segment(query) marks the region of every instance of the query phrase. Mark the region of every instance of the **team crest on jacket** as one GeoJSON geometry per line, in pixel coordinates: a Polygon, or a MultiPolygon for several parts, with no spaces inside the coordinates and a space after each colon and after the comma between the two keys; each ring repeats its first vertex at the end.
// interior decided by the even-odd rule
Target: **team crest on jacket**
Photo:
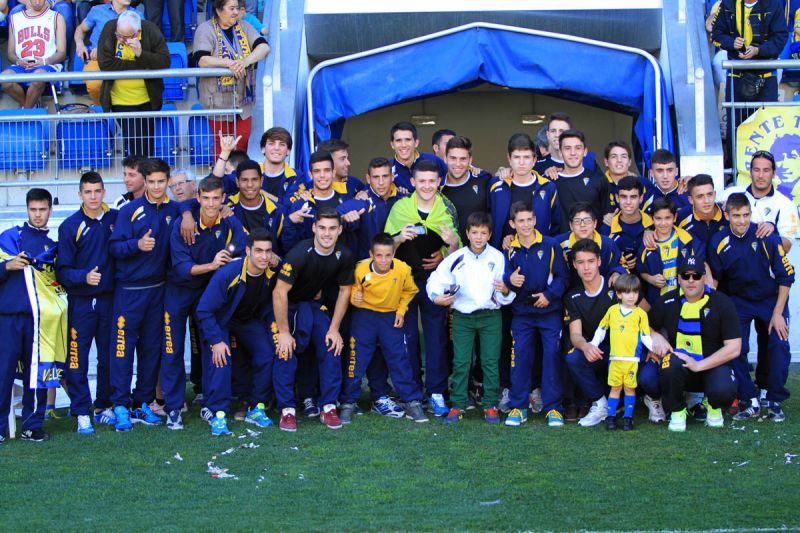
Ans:
{"type": "Polygon", "coordinates": [[[166,223],[168,225],[170,225],[172,220],[172,216],[169,215],[165,217],[166,223]]]}
{"type": "Polygon", "coordinates": [[[543,250],[538,250],[537,253],[537,257],[541,260],[543,256],[543,250]]]}
{"type": "Polygon", "coordinates": [[[583,180],[584,185],[587,186],[589,182],[589,178],[588,177],[584,177],[583,180]]]}
{"type": "Polygon", "coordinates": [[[545,192],[544,190],[540,190],[539,193],[541,199],[544,200],[545,196],[545,192]]]}
{"type": "Polygon", "coordinates": [[[472,186],[472,190],[473,190],[475,194],[478,194],[478,185],[476,184],[472,186]]]}
{"type": "Polygon", "coordinates": [[[757,250],[757,245],[755,241],[751,243],[751,246],[754,252],[757,250]]]}
{"type": "Polygon", "coordinates": [[[337,260],[339,260],[341,256],[341,251],[336,250],[338,251],[335,252],[335,256],[337,260]]]}
{"type": "Polygon", "coordinates": [[[707,317],[710,311],[708,308],[706,308],[703,310],[704,316],[704,318],[707,317]]]}
{"type": "Polygon", "coordinates": [[[215,238],[219,239],[220,235],[221,235],[221,231],[220,230],[216,230],[215,233],[215,238]]]}
{"type": "Polygon", "coordinates": [[[114,224],[110,224],[109,227],[109,231],[112,232],[113,232],[114,228],[114,224]]]}

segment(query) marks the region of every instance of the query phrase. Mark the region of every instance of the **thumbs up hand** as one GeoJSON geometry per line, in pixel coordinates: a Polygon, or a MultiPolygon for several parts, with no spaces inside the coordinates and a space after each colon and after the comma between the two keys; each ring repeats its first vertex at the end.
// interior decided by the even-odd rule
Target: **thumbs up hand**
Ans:
{"type": "Polygon", "coordinates": [[[93,269],[86,274],[86,283],[91,286],[98,286],[101,281],[102,275],[99,271],[99,267],[95,266],[93,269]]]}
{"type": "Polygon", "coordinates": [[[148,229],[147,233],[142,237],[138,241],[138,247],[141,251],[146,252],[152,251],[155,246],[155,238],[151,237],[152,229],[148,229]]]}
{"type": "Polygon", "coordinates": [[[511,284],[515,287],[519,288],[523,286],[525,280],[525,276],[520,273],[520,267],[517,268],[510,276],[509,280],[511,284]]]}

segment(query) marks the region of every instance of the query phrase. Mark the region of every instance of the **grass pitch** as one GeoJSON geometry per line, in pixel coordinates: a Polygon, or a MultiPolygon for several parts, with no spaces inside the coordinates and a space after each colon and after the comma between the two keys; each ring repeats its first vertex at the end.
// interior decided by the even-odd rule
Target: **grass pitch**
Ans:
{"type": "MultiPolygon", "coordinates": [[[[547,428],[540,414],[521,428],[489,427],[474,410],[456,427],[444,426],[439,418],[425,425],[366,414],[338,431],[327,430],[318,420],[301,419],[295,435],[269,428],[256,437],[246,433],[244,423],[231,422],[234,438],[211,438],[208,426],[197,418],[196,407],[185,418],[187,429],[174,433],[162,427],[135,426],[132,432],[120,434],[101,426],[93,437],[77,436],[72,418],[46,422],[52,440],[46,443],[11,442],[0,446],[0,530],[118,531],[123,530],[196,531],[396,531],[633,530],[800,528],[800,455],[800,399],[786,401],[787,422],[754,421],[714,431],[690,421],[686,434],[668,434],[665,425],[649,425],[644,407],[637,407],[635,432],[607,432],[603,426],[585,429],[572,423],[562,428],[547,428]],[[207,471],[209,460],[237,477],[216,480],[207,471]]],[[[800,391],[800,369],[792,368],[789,390],[800,391]]]]}

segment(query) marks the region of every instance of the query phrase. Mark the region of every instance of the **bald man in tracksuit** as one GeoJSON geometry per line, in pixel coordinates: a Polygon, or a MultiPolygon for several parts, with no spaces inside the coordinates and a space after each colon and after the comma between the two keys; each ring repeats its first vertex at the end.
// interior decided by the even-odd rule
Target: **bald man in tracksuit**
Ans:
{"type": "Polygon", "coordinates": [[[145,175],[146,191],[143,196],[125,205],[120,211],[110,239],[110,251],[116,262],[111,366],[111,401],[115,404],[116,431],[127,431],[132,428],[129,408],[133,402],[132,420],[149,425],[161,424],[162,420],[152,412],[148,405],[155,397],[163,335],[164,292],[170,256],[169,250],[171,225],[179,216],[178,204],[165,196],[170,166],[160,159],[149,159],[140,164],[140,171],[145,175]],[[134,350],[137,356],[137,381],[131,397],[131,388],[134,350]]]}
{"type": "Polygon", "coordinates": [[[222,179],[211,176],[200,181],[198,189],[199,208],[190,211],[198,229],[193,244],[187,245],[182,237],[180,224],[173,225],[171,237],[171,257],[172,267],[168,273],[164,304],[164,337],[160,374],[161,383],[167,414],[167,428],[172,429],[182,429],[181,410],[184,404],[186,381],[184,355],[187,318],[195,313],[195,308],[205,287],[213,273],[236,256],[244,253],[246,245],[246,236],[239,220],[235,217],[220,218],[220,209],[224,196],[222,179]]]}
{"type": "Polygon", "coordinates": [[[726,204],[726,212],[730,225],[713,236],[709,242],[707,259],[719,288],[731,298],[735,305],[741,325],[742,345],[740,356],[731,362],[738,382],[739,412],[733,418],[737,420],[745,420],[758,415],[760,410],[758,391],[750,376],[748,359],[750,326],[753,319],[769,326],[767,388],[768,418],[781,423],[785,418],[780,403],[789,398],[789,391],[785,387],[791,358],[788,338],[789,316],[788,297],[790,288],[794,281],[794,270],[785,254],[780,236],[774,233],[764,237],[756,237],[757,225],[750,222],[751,207],[744,194],[738,193],[730,196],[726,204]]]}

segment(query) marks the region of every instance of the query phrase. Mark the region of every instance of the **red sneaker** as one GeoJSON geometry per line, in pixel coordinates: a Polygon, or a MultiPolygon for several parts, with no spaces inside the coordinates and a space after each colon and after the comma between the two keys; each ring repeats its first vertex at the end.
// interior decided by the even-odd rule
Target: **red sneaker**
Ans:
{"type": "Polygon", "coordinates": [[[337,413],[337,410],[334,408],[326,412],[327,411],[323,411],[320,416],[321,422],[331,429],[338,429],[342,427],[342,423],[337,413]]]}
{"type": "Polygon", "coordinates": [[[297,431],[297,425],[295,415],[290,413],[282,415],[279,422],[279,428],[284,431],[293,432],[297,431]]]}

